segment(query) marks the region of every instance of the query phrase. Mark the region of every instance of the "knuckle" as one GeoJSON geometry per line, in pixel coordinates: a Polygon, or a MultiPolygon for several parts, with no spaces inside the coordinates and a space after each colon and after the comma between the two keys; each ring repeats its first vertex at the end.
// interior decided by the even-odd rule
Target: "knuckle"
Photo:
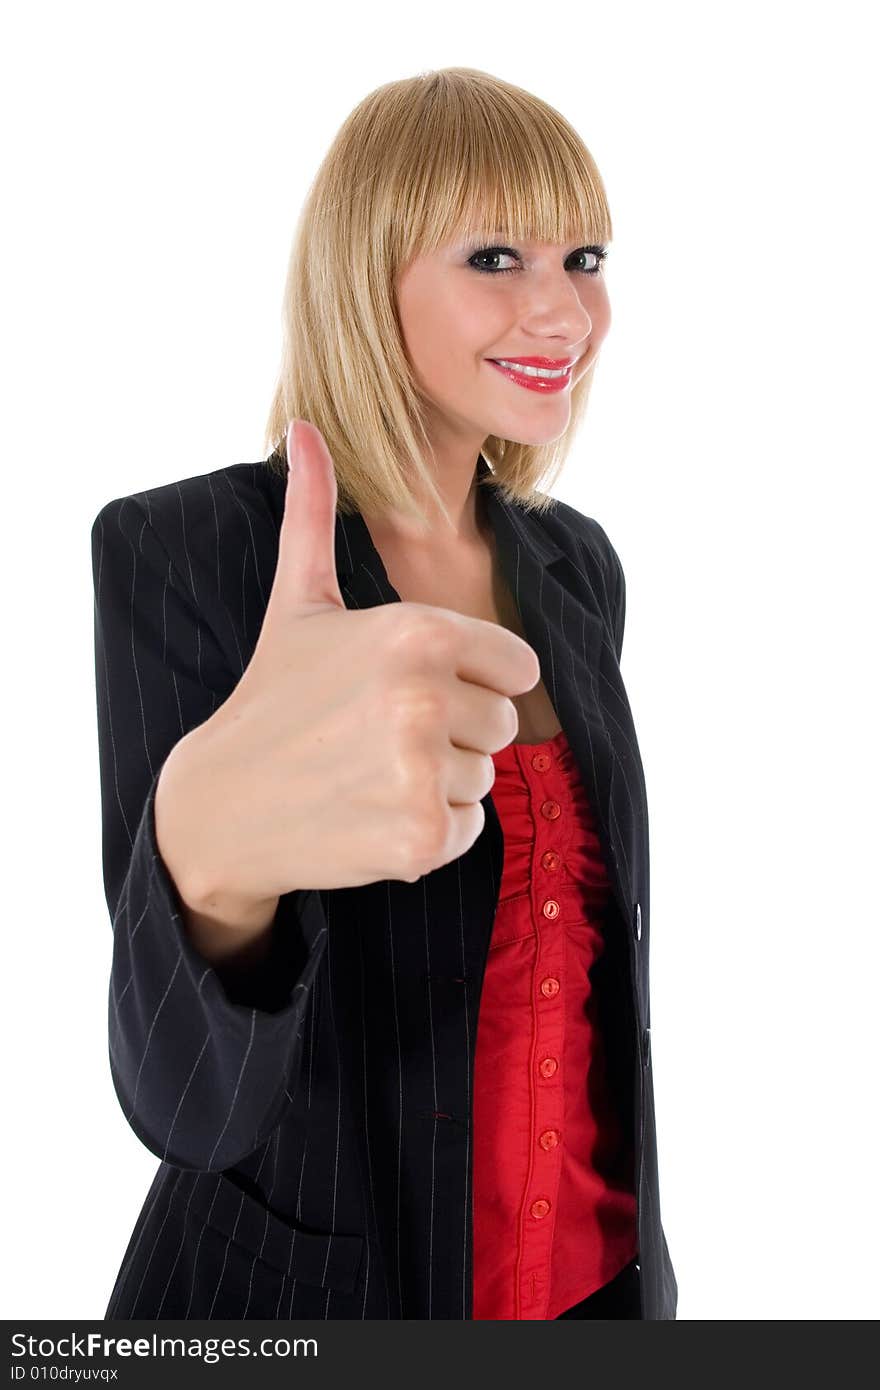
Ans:
{"type": "MultiPolygon", "coordinates": [[[[391,648],[403,661],[420,662],[428,652],[433,657],[438,656],[442,658],[451,653],[456,637],[454,624],[443,613],[425,605],[407,604],[394,616],[395,620],[389,624],[390,634],[388,640],[391,648]]],[[[399,607],[392,604],[390,608],[399,607]]]]}
{"type": "Polygon", "coordinates": [[[448,807],[446,801],[443,760],[439,750],[405,740],[398,740],[387,767],[386,794],[393,798],[397,809],[394,843],[399,876],[409,881],[414,881],[435,866],[444,849],[448,834],[448,807]]]}
{"type": "Polygon", "coordinates": [[[448,717],[448,699],[437,686],[426,680],[395,681],[386,696],[385,704],[386,714],[399,731],[415,731],[430,730],[442,725],[448,717]]]}
{"type": "Polygon", "coordinates": [[[442,855],[445,846],[447,834],[446,815],[437,810],[426,810],[414,816],[409,827],[407,859],[410,865],[417,867],[420,873],[428,871],[434,866],[442,855]]]}
{"type": "Polygon", "coordinates": [[[423,872],[426,865],[432,865],[444,848],[448,832],[448,807],[442,789],[438,758],[427,755],[411,762],[408,768],[410,794],[401,797],[401,803],[406,809],[403,831],[400,838],[407,863],[423,872]]]}

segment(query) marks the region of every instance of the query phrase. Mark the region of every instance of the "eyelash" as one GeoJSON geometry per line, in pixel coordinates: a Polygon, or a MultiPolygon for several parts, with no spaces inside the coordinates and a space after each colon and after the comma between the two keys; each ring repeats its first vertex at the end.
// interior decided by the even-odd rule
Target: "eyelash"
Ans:
{"type": "MultiPolygon", "coordinates": [[[[513,267],[503,269],[490,270],[473,264],[479,256],[498,255],[507,255],[519,258],[517,253],[510,248],[496,246],[492,246],[475,251],[468,259],[468,265],[472,265],[478,273],[496,276],[513,272],[517,268],[513,267]]],[[[586,253],[596,256],[597,262],[595,267],[588,269],[581,269],[580,273],[589,276],[597,276],[607,255],[607,251],[604,247],[594,246],[586,246],[571,254],[580,255],[586,253]]]]}

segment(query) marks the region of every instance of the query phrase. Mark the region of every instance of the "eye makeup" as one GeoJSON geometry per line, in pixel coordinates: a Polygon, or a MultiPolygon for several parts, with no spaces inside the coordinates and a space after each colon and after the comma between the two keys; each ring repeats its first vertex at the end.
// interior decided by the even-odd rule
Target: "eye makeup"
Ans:
{"type": "MultiPolygon", "coordinates": [[[[519,253],[510,247],[493,245],[480,247],[471,253],[466,263],[481,274],[498,275],[512,273],[517,267],[489,269],[476,263],[479,258],[508,256],[521,261],[519,253]]],[[[590,276],[597,276],[607,255],[606,246],[583,246],[570,254],[574,257],[587,255],[594,258],[595,265],[587,267],[576,267],[580,273],[590,276]]]]}

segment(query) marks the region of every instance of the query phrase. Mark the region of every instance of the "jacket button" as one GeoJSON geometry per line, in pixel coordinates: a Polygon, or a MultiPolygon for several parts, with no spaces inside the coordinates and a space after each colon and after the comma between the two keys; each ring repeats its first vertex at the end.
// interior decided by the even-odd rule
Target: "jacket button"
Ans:
{"type": "Polygon", "coordinates": [[[651,1029],[648,1027],[644,1029],[642,1037],[643,1064],[646,1069],[650,1064],[650,1055],[651,1029]]]}
{"type": "Polygon", "coordinates": [[[641,911],[640,902],[636,902],[634,916],[634,928],[636,939],[640,942],[642,933],[641,918],[641,911]]]}
{"type": "Polygon", "coordinates": [[[549,1056],[542,1059],[539,1065],[539,1069],[542,1076],[546,1078],[554,1075],[558,1068],[558,1063],[556,1058],[549,1056]]]}
{"type": "Polygon", "coordinates": [[[558,1131],[550,1129],[543,1132],[539,1137],[539,1145],[546,1151],[550,1150],[556,1147],[559,1141],[559,1135],[558,1131]]]}
{"type": "Polygon", "coordinates": [[[544,996],[550,998],[559,993],[561,987],[559,980],[551,976],[545,978],[541,983],[541,991],[544,996]]]}
{"type": "Polygon", "coordinates": [[[537,1218],[541,1218],[547,1215],[550,1209],[550,1202],[544,1199],[538,1199],[531,1204],[530,1211],[533,1217],[537,1218]]]}

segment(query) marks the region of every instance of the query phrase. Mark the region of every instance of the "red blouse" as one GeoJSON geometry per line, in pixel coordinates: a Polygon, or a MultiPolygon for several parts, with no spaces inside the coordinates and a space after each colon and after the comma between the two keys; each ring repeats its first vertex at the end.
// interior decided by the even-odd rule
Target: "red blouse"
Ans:
{"type": "Polygon", "coordinates": [[[600,918],[610,890],[593,818],[565,732],[538,744],[511,743],[494,755],[496,778],[491,794],[504,832],[504,869],[482,991],[476,1039],[474,1117],[474,1319],[552,1319],[611,1280],[637,1253],[636,1203],[619,1121],[607,1092],[603,1048],[588,971],[604,949],[600,918]]]}

